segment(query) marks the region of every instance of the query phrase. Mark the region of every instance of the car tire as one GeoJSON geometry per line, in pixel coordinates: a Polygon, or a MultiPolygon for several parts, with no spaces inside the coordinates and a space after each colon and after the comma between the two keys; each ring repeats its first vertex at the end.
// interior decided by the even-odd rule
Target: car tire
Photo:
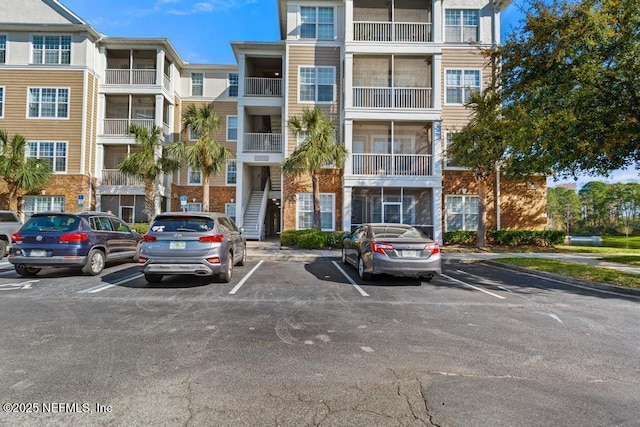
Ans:
{"type": "Polygon", "coordinates": [[[426,282],[430,282],[433,278],[435,276],[431,275],[426,275],[428,276],[424,276],[420,277],[420,280],[426,282]]]}
{"type": "Polygon", "coordinates": [[[91,275],[95,276],[100,274],[103,270],[105,265],[105,255],[101,250],[97,249],[92,249],[89,253],[85,266],[82,268],[82,272],[87,275],[91,275]]]}
{"type": "Polygon", "coordinates": [[[32,277],[37,275],[41,270],[40,268],[33,267],[22,265],[24,264],[16,264],[14,267],[16,272],[21,276],[26,277],[32,277]]]}
{"type": "Polygon", "coordinates": [[[227,256],[227,261],[225,271],[221,272],[219,275],[220,280],[221,280],[226,283],[229,283],[231,279],[233,272],[233,255],[230,251],[227,256]]]}
{"type": "Polygon", "coordinates": [[[342,261],[344,264],[348,264],[346,253],[345,249],[343,247],[342,252],[342,256],[341,254],[342,261]]]}
{"type": "Polygon", "coordinates": [[[7,254],[7,242],[3,240],[0,240],[0,259],[4,258],[7,254]]]}
{"type": "Polygon", "coordinates": [[[243,266],[246,265],[247,258],[246,251],[246,244],[243,248],[243,252],[241,260],[239,261],[237,265],[239,266],[243,266]]]}
{"type": "Polygon", "coordinates": [[[157,283],[161,281],[163,277],[161,274],[146,273],[144,274],[145,280],[149,283],[157,283]]]}
{"type": "Polygon", "coordinates": [[[365,269],[364,262],[361,256],[359,257],[358,258],[358,265],[357,263],[358,273],[359,277],[364,280],[369,280],[372,278],[372,274],[367,272],[365,272],[365,269]]]}

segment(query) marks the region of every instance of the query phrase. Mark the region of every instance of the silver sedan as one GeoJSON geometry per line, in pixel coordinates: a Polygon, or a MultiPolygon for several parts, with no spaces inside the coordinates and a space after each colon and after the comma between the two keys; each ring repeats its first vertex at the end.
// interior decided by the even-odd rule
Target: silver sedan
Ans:
{"type": "Polygon", "coordinates": [[[345,264],[351,264],[357,268],[359,276],[364,280],[368,280],[377,274],[388,274],[397,276],[418,277],[425,281],[430,281],[435,274],[441,274],[441,257],[438,243],[427,237],[419,230],[409,225],[385,223],[371,223],[361,225],[346,237],[343,242],[342,259],[345,264]]]}

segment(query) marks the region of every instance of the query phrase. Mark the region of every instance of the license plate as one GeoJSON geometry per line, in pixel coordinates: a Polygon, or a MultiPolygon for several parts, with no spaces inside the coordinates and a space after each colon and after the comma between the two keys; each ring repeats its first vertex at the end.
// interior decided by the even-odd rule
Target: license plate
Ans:
{"type": "Polygon", "coordinates": [[[173,241],[171,242],[170,243],[170,249],[185,249],[186,245],[186,242],[182,241],[173,241]]]}
{"type": "Polygon", "coordinates": [[[46,250],[31,250],[29,254],[30,257],[45,257],[47,253],[46,254],[46,250]]]}
{"type": "Polygon", "coordinates": [[[417,257],[417,251],[415,250],[403,250],[402,253],[403,257],[417,257]]]}

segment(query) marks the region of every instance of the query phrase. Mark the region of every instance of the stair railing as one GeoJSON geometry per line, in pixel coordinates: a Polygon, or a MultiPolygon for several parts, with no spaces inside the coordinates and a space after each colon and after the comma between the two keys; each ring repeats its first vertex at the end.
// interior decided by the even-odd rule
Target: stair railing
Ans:
{"type": "Polygon", "coordinates": [[[270,178],[267,178],[264,189],[261,202],[259,214],[258,222],[256,226],[258,233],[259,239],[260,241],[264,240],[265,230],[264,224],[266,215],[267,201],[268,201],[269,191],[271,187],[271,183],[270,178]]]}

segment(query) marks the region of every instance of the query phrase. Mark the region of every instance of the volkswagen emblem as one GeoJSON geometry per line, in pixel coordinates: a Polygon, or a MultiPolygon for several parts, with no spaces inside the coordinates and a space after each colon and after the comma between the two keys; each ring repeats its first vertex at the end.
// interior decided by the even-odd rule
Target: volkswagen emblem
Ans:
{"type": "Polygon", "coordinates": [[[43,237],[41,235],[37,235],[36,238],[37,241],[42,241],[43,237]]]}

